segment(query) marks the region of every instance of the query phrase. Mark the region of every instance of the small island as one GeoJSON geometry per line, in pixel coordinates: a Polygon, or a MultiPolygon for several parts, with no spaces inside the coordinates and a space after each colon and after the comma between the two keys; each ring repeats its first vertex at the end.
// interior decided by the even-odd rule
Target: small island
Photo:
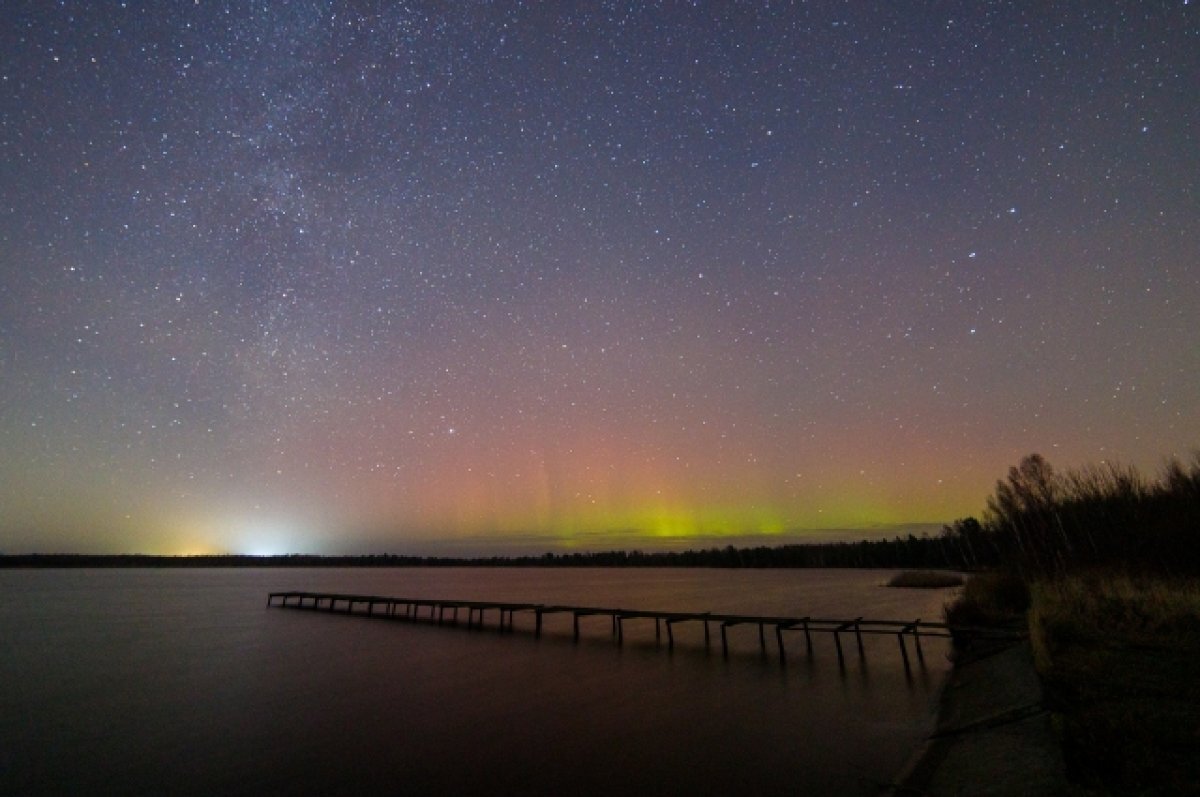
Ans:
{"type": "Polygon", "coordinates": [[[923,570],[919,571],[905,570],[892,577],[887,583],[888,587],[919,589],[939,589],[956,587],[964,585],[964,578],[956,572],[923,570]]]}

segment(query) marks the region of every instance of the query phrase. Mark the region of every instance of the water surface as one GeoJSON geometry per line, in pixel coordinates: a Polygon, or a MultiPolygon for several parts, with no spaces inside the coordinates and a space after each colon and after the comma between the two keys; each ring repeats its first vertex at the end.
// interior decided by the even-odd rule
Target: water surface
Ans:
{"type": "Polygon", "coordinates": [[[763,657],[753,625],[730,629],[731,656],[721,657],[719,642],[706,652],[700,624],[677,625],[675,651],[655,642],[653,621],[626,622],[624,646],[614,644],[606,617],[585,619],[580,643],[571,641],[571,615],[548,615],[542,638],[532,636],[532,618],[518,615],[514,635],[264,608],[268,590],[340,591],[387,595],[762,614],[936,619],[947,592],[885,589],[890,572],[797,570],[397,569],[0,571],[0,792],[27,794],[161,793],[438,794],[684,794],[873,793],[894,775],[932,728],[936,691],[947,668],[945,643],[927,641],[925,665],[906,673],[894,637],[868,639],[864,658],[848,643],[845,669],[839,667],[831,638],[820,634],[809,657],[800,634],[789,635],[787,664],[780,664],[772,638],[763,657]]]}

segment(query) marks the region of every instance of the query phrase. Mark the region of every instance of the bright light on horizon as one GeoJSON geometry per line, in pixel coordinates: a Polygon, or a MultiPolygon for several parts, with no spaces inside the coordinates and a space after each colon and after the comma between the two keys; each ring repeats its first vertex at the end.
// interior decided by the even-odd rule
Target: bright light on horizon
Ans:
{"type": "Polygon", "coordinates": [[[311,530],[293,520],[280,517],[242,519],[234,522],[229,536],[231,553],[255,556],[276,556],[297,553],[313,553],[315,546],[311,530]]]}

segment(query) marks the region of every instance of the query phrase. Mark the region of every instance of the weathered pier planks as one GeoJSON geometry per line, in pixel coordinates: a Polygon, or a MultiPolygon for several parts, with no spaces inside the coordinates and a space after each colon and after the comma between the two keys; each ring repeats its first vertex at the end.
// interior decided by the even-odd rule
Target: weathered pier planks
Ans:
{"type": "Polygon", "coordinates": [[[860,658],[865,657],[864,635],[895,635],[906,670],[911,665],[905,639],[911,639],[919,661],[925,663],[920,640],[924,637],[946,637],[967,633],[988,633],[977,629],[953,628],[944,623],[920,620],[842,619],[745,615],[704,612],[680,612],[547,604],[392,597],[348,594],[289,591],[269,593],[266,606],[332,612],[377,618],[459,625],[460,610],[466,610],[466,628],[484,628],[486,616],[495,616],[494,627],[502,632],[513,631],[516,614],[533,615],[535,636],[541,636],[545,616],[557,614],[571,614],[573,638],[578,641],[581,634],[581,619],[596,616],[608,618],[612,636],[620,643],[624,638],[624,624],[629,621],[655,621],[655,640],[659,642],[665,625],[668,646],[673,649],[675,642],[674,627],[681,623],[699,623],[703,625],[705,648],[711,645],[710,624],[716,624],[720,631],[722,653],[729,655],[728,629],[741,625],[757,625],[759,645],[763,655],[768,651],[767,629],[772,628],[780,661],[786,663],[785,632],[803,632],[807,654],[813,655],[813,634],[824,633],[833,637],[839,665],[845,664],[842,635],[853,635],[860,658]]]}

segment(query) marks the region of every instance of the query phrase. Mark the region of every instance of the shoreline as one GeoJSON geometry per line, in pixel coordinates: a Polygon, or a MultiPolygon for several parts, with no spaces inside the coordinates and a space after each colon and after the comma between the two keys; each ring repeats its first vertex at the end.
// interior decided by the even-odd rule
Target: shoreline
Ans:
{"type": "Polygon", "coordinates": [[[938,718],[934,731],[885,793],[895,795],[957,795],[1061,795],[1068,789],[1062,750],[1044,706],[1042,685],[1035,669],[1031,645],[1027,639],[1019,642],[998,644],[959,653],[938,694],[938,718]]]}

